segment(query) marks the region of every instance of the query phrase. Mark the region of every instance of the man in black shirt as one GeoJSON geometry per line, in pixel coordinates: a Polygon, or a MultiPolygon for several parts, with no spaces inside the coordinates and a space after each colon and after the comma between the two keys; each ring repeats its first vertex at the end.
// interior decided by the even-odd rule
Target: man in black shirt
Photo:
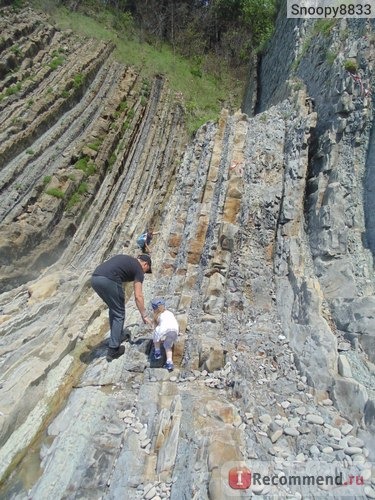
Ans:
{"type": "Polygon", "coordinates": [[[141,254],[136,258],[126,255],[120,254],[113,257],[98,266],[93,273],[91,280],[92,287],[101,298],[109,306],[110,338],[108,351],[106,360],[109,362],[123,354],[125,350],[124,346],[120,345],[123,338],[123,329],[125,318],[125,300],[123,286],[123,282],[134,282],[134,290],[135,302],[145,324],[152,324],[152,320],[147,317],[147,312],[144,305],[144,301],[142,289],[142,285],[144,278],[144,273],[152,273],[150,255],[141,254]]]}

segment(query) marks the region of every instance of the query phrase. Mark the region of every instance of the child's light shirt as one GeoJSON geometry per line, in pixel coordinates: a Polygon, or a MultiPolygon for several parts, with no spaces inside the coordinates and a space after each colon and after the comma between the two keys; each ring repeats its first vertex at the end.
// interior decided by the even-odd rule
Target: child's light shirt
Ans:
{"type": "Polygon", "coordinates": [[[178,334],[179,326],[177,320],[174,315],[171,311],[165,310],[167,311],[162,312],[158,318],[158,324],[155,329],[153,337],[156,342],[163,340],[167,331],[176,331],[178,334]]]}

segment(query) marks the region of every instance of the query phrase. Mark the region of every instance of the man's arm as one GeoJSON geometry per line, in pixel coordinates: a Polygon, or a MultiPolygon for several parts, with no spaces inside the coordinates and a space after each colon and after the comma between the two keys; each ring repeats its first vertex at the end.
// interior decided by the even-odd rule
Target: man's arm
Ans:
{"type": "Polygon", "coordinates": [[[152,324],[152,320],[147,316],[147,312],[144,305],[144,300],[142,288],[142,283],[140,282],[134,282],[134,294],[136,305],[142,317],[143,322],[146,324],[152,324]]]}

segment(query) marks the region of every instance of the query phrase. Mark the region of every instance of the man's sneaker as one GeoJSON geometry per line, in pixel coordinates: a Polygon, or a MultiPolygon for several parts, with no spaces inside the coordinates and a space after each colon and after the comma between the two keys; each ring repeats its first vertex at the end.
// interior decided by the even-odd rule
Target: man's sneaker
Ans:
{"type": "Polygon", "coordinates": [[[124,354],[125,350],[125,347],[121,345],[117,348],[108,348],[106,359],[109,362],[120,357],[120,356],[124,354]]]}
{"type": "Polygon", "coordinates": [[[161,351],[159,350],[155,350],[154,353],[154,359],[157,360],[161,359],[162,355],[161,356],[161,351]]]}
{"type": "Polygon", "coordinates": [[[167,361],[164,366],[164,368],[166,368],[169,372],[170,370],[170,372],[174,370],[174,366],[172,362],[169,362],[167,361]]]}

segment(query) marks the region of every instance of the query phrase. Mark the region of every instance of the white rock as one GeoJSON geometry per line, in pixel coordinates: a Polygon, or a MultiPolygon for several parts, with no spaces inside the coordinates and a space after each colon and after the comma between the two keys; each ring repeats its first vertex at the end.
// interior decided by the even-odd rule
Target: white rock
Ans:
{"type": "Polygon", "coordinates": [[[364,444],[363,440],[359,438],[353,436],[349,436],[347,440],[348,445],[350,446],[363,448],[364,444]]]}
{"type": "Polygon", "coordinates": [[[282,436],[283,432],[280,428],[279,430],[276,430],[270,437],[272,443],[274,443],[282,436]]]}
{"type": "Polygon", "coordinates": [[[352,431],[353,427],[353,426],[347,423],[345,423],[340,429],[342,434],[345,435],[349,434],[352,431]]]}
{"type": "Polygon", "coordinates": [[[272,421],[272,419],[270,415],[268,414],[264,414],[260,416],[259,415],[259,420],[263,423],[269,425],[272,421]]]}
{"type": "Polygon", "coordinates": [[[332,451],[334,451],[332,447],[328,446],[324,447],[322,450],[322,452],[325,453],[329,454],[334,452],[332,451]]]}
{"type": "Polygon", "coordinates": [[[306,417],[307,422],[314,424],[321,425],[324,423],[324,419],[319,415],[313,414],[307,414],[306,417]]]}
{"type": "Polygon", "coordinates": [[[342,435],[341,431],[339,429],[335,428],[330,428],[329,431],[328,435],[331,437],[338,438],[336,439],[341,439],[342,435]]]}
{"type": "Polygon", "coordinates": [[[333,401],[330,399],[326,399],[322,401],[322,404],[325,406],[331,406],[333,405],[333,401]]]}
{"type": "Polygon", "coordinates": [[[375,489],[369,486],[365,486],[364,488],[364,492],[367,497],[367,498],[374,499],[375,499],[375,489]]]}
{"type": "Polygon", "coordinates": [[[362,449],[359,447],[348,447],[344,448],[344,453],[350,456],[353,455],[362,454],[362,449]]]}
{"type": "Polygon", "coordinates": [[[284,434],[291,436],[298,436],[300,434],[298,430],[296,428],[290,427],[285,427],[283,430],[284,434]]]}
{"type": "Polygon", "coordinates": [[[157,494],[157,491],[155,487],[153,486],[152,486],[149,491],[145,494],[144,493],[144,498],[147,500],[153,499],[157,494]]]}

